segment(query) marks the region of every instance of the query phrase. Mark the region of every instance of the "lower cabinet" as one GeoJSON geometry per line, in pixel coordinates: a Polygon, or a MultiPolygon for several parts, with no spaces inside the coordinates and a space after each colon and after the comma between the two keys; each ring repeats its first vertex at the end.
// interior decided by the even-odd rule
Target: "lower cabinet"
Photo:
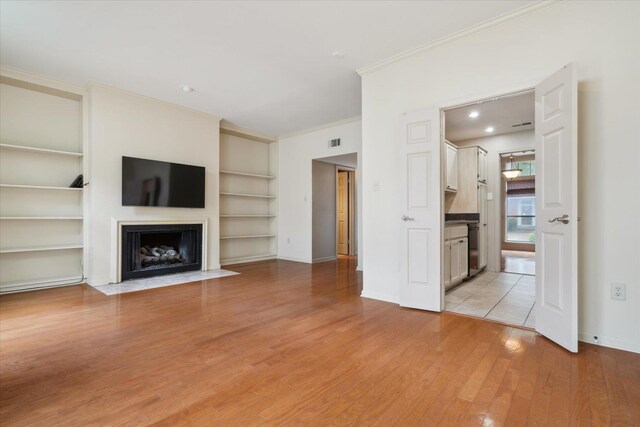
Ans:
{"type": "Polygon", "coordinates": [[[445,230],[444,255],[444,264],[443,279],[445,289],[448,289],[462,282],[468,275],[468,237],[467,226],[462,227],[455,227],[445,230]]]}

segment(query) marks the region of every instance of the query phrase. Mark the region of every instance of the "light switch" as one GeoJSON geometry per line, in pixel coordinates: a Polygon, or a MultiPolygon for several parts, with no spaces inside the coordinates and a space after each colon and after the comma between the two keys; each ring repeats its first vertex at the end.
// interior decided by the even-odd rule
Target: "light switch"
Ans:
{"type": "Polygon", "coordinates": [[[488,192],[487,195],[487,199],[488,201],[492,201],[493,199],[493,194],[492,192],[488,192]]]}

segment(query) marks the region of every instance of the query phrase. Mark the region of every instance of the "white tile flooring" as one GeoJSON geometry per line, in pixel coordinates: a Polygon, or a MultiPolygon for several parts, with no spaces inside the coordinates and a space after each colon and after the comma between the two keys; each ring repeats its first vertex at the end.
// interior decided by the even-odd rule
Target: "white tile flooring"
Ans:
{"type": "Polygon", "coordinates": [[[507,273],[483,272],[472,279],[447,292],[445,296],[445,310],[462,314],[494,320],[506,323],[534,328],[535,324],[535,276],[507,273]]]}
{"type": "Polygon", "coordinates": [[[152,277],[140,279],[129,280],[119,283],[114,283],[101,286],[95,286],[93,287],[106,295],[113,295],[150,289],[187,283],[240,274],[232,271],[220,269],[215,270],[186,272],[176,274],[152,277]]]}

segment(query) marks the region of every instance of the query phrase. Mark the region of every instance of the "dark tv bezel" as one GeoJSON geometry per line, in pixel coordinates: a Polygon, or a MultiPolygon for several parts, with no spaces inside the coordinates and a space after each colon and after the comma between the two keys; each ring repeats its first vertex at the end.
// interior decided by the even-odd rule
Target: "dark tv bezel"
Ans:
{"type": "Polygon", "coordinates": [[[202,166],[165,161],[146,158],[141,158],[129,156],[122,156],[121,167],[121,205],[128,207],[137,207],[160,208],[198,209],[204,209],[206,206],[206,167],[202,166]],[[203,171],[203,202],[202,206],[183,206],[161,205],[150,205],[130,204],[126,204],[124,198],[125,192],[124,165],[125,159],[141,160],[180,166],[202,169],[203,171]]]}

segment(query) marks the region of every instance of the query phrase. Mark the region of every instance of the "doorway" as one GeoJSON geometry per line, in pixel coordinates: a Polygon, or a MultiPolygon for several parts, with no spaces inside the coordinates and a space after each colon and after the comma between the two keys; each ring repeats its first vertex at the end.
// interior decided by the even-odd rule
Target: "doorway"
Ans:
{"type": "Polygon", "coordinates": [[[536,210],[535,189],[535,150],[503,153],[500,154],[501,187],[501,222],[500,267],[502,272],[530,275],[535,275],[536,210]],[[508,177],[501,171],[508,171],[505,173],[517,173],[517,176],[508,177]]]}
{"type": "Polygon", "coordinates": [[[535,166],[533,151],[535,144],[535,104],[533,90],[480,101],[444,110],[444,136],[443,149],[446,154],[446,174],[442,187],[444,202],[444,266],[445,310],[467,315],[519,326],[535,327],[535,210],[535,174],[529,174],[535,166]],[[507,178],[505,174],[523,175],[527,176],[507,178]],[[532,188],[523,189],[533,180],[532,188]]]}
{"type": "Polygon", "coordinates": [[[352,258],[354,268],[358,268],[358,241],[360,222],[358,217],[359,213],[359,197],[357,185],[358,170],[356,153],[312,159],[312,263],[334,260],[339,257],[347,257],[352,258]]]}

